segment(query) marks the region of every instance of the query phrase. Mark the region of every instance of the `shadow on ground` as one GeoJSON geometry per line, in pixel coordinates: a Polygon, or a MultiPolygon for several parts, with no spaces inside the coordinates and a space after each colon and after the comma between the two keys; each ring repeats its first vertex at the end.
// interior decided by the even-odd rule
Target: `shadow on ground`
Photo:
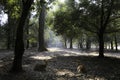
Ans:
{"type": "Polygon", "coordinates": [[[8,72],[12,64],[12,60],[13,60],[11,56],[0,60],[0,80],[120,80],[120,59],[116,58],[108,57],[103,58],[99,58],[95,56],[86,56],[82,55],[76,56],[69,52],[59,51],[53,51],[55,52],[50,52],[36,53],[35,55],[29,56],[24,56],[23,61],[23,67],[25,71],[25,72],[17,74],[12,74],[8,72]],[[34,71],[34,68],[36,64],[41,64],[46,58],[47,60],[47,66],[46,71],[42,72],[38,71],[34,71]],[[84,65],[86,72],[84,73],[79,72],[78,73],[77,68],[80,65],[84,65]],[[70,55],[65,55],[63,54],[72,54],[70,55]],[[60,52],[61,54],[61,55],[59,54],[60,52]],[[49,55],[51,56],[48,56],[49,55]]]}

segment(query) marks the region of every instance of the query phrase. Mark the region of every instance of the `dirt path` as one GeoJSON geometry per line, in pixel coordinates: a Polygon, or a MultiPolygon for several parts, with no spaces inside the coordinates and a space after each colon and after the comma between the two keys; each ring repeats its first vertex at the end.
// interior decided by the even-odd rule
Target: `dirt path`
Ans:
{"type": "MultiPolygon", "coordinates": [[[[51,56],[49,57],[56,56],[98,56],[98,52],[94,51],[82,51],[75,49],[68,49],[54,48],[48,48],[49,52],[40,52],[40,53],[36,51],[32,51],[31,49],[31,51],[27,50],[25,51],[24,56],[38,56],[36,55],[41,56],[43,56],[41,57],[46,56],[51,56]]],[[[10,55],[13,55],[13,51],[2,50],[1,52],[0,50],[0,59],[1,59],[10,55]]],[[[110,52],[104,53],[106,55],[104,56],[110,57],[108,56],[116,58],[120,58],[120,53],[115,52],[117,53],[113,52],[115,53],[110,52]]]]}

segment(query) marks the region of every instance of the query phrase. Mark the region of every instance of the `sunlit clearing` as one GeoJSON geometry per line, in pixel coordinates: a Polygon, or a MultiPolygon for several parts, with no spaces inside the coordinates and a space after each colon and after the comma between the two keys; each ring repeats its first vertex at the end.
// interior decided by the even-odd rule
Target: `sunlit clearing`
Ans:
{"type": "Polygon", "coordinates": [[[62,49],[58,48],[49,48],[47,49],[51,52],[62,51],[64,51],[62,49]]]}
{"type": "Polygon", "coordinates": [[[32,56],[31,58],[39,60],[48,60],[53,58],[49,56],[48,56],[32,56]]]}
{"type": "Polygon", "coordinates": [[[59,52],[57,51],[63,51],[64,54],[61,53],[60,55],[63,56],[78,56],[82,55],[87,56],[98,56],[97,52],[92,52],[88,53],[86,52],[82,52],[78,50],[74,50],[66,49],[54,48],[49,48],[47,49],[51,52],[57,52],[55,51],[59,52]]]}

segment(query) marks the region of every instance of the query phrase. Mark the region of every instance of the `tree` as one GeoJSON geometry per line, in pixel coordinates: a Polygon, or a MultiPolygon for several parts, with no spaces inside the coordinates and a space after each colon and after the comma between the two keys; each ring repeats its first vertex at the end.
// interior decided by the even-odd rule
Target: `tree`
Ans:
{"type": "Polygon", "coordinates": [[[38,51],[42,52],[43,51],[47,51],[47,49],[45,47],[44,37],[44,33],[45,21],[46,10],[45,1],[44,0],[40,0],[41,9],[39,17],[39,27],[38,31],[39,29],[38,33],[39,31],[38,36],[39,42],[38,51]]]}
{"type": "Polygon", "coordinates": [[[33,0],[22,0],[23,8],[22,6],[22,11],[19,23],[17,29],[16,38],[15,42],[14,57],[13,65],[11,71],[14,72],[18,72],[22,71],[22,59],[24,52],[24,47],[23,34],[23,30],[25,23],[25,21],[27,17],[31,6],[33,2],[33,0]]]}
{"type": "MultiPolygon", "coordinates": [[[[66,42],[66,38],[68,38],[70,43],[70,48],[72,48],[73,33],[74,32],[72,28],[74,26],[70,25],[70,20],[71,20],[70,17],[69,17],[70,15],[67,12],[61,11],[59,12],[59,11],[55,14],[55,18],[54,18],[54,27],[53,27],[55,31],[58,35],[62,35],[64,38],[65,39],[65,42],[66,42]],[[73,32],[72,32],[73,31],[73,32]]],[[[66,43],[65,44],[66,45],[66,43]]]]}
{"type": "Polygon", "coordinates": [[[49,9],[48,5],[49,5],[55,0],[40,0],[39,4],[38,2],[37,4],[38,4],[37,8],[40,10],[38,10],[39,16],[39,23],[38,36],[38,43],[39,43],[38,47],[38,51],[42,52],[43,51],[47,51],[46,47],[45,46],[44,32],[45,25],[46,17],[46,9],[49,9]]]}
{"type": "Polygon", "coordinates": [[[6,28],[7,38],[6,42],[7,44],[7,49],[13,49],[14,45],[15,38],[16,26],[15,28],[16,24],[16,23],[18,19],[20,16],[21,7],[19,2],[21,1],[17,0],[12,0],[6,1],[8,0],[2,0],[1,3],[2,7],[3,5],[3,10],[2,11],[8,15],[8,19],[6,28]]]}
{"type": "Polygon", "coordinates": [[[99,1],[97,0],[91,1],[93,0],[88,1],[90,0],[84,0],[86,1],[81,1],[80,4],[80,8],[79,6],[80,11],[82,11],[83,12],[81,16],[80,17],[81,22],[80,25],[81,23],[80,27],[81,26],[86,30],[94,33],[97,34],[97,37],[99,45],[99,57],[104,57],[104,35],[107,33],[113,33],[111,32],[116,31],[119,29],[117,28],[113,29],[112,27],[113,30],[111,30],[110,23],[111,23],[111,19],[115,17],[113,17],[114,13],[116,13],[118,15],[117,11],[119,11],[115,9],[115,4],[116,6],[115,2],[117,1],[113,0],[103,0],[99,1]]]}
{"type": "MultiPolygon", "coordinates": [[[[58,11],[56,11],[54,21],[54,27],[53,27],[56,32],[58,35],[62,35],[64,38],[66,42],[66,38],[70,39],[69,40],[70,45],[70,49],[74,48],[73,47],[72,43],[73,45],[73,40],[77,34],[78,27],[76,27],[76,23],[77,17],[76,18],[77,12],[75,6],[75,0],[68,1],[68,0],[66,2],[66,6],[64,5],[59,5],[60,9],[59,7],[58,11]]],[[[66,46],[66,43],[65,44],[66,46]]]]}
{"type": "Polygon", "coordinates": [[[114,0],[112,0],[106,3],[110,3],[109,4],[107,7],[109,8],[106,8],[106,5],[104,0],[102,0],[101,3],[101,11],[100,22],[100,26],[98,34],[99,44],[99,57],[104,57],[104,36],[106,29],[107,26],[109,22],[110,17],[112,13],[112,11],[114,0]],[[107,12],[104,10],[107,9],[107,12]],[[105,15],[105,13],[106,13],[106,14],[105,15]]]}

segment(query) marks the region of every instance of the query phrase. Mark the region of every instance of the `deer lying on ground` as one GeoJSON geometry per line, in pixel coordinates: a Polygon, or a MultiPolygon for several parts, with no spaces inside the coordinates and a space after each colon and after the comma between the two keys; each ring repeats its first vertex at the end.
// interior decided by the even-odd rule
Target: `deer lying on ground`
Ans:
{"type": "Polygon", "coordinates": [[[86,73],[87,72],[85,66],[83,65],[78,65],[77,70],[78,73],[86,73]]]}

